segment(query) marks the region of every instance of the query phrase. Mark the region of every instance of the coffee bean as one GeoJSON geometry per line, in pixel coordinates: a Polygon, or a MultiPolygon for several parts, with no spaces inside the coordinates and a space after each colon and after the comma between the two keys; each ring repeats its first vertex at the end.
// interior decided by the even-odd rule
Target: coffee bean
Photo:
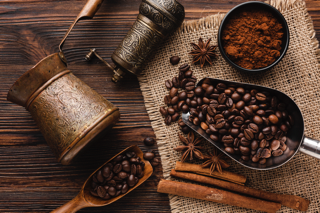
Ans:
{"type": "Polygon", "coordinates": [[[176,56],[172,56],[170,59],[170,63],[173,65],[175,65],[179,63],[180,59],[180,57],[176,56]]]}
{"type": "Polygon", "coordinates": [[[168,107],[167,110],[169,115],[173,115],[175,112],[175,111],[172,107],[168,107]]]}
{"type": "Polygon", "coordinates": [[[165,87],[166,85],[167,89],[171,89],[173,86],[173,84],[171,80],[166,80],[165,83],[165,87]]]}
{"type": "Polygon", "coordinates": [[[278,140],[273,140],[270,145],[271,150],[277,150],[280,146],[280,141],[278,140]]]}
{"type": "Polygon", "coordinates": [[[254,136],[254,133],[249,129],[245,129],[244,132],[245,138],[248,140],[253,140],[254,136]]]}
{"type": "Polygon", "coordinates": [[[250,143],[251,150],[257,150],[257,149],[259,146],[259,142],[257,140],[253,140],[251,144],[250,143]]]}
{"type": "Polygon", "coordinates": [[[234,142],[234,138],[230,135],[227,135],[223,136],[221,141],[224,143],[230,144],[234,142]]]}
{"type": "Polygon", "coordinates": [[[154,153],[150,152],[145,152],[143,155],[143,157],[144,159],[149,161],[153,159],[155,157],[154,153]]]}
{"type": "Polygon", "coordinates": [[[137,165],[133,164],[131,166],[131,174],[136,175],[136,166],[137,165]]]}
{"type": "Polygon", "coordinates": [[[218,83],[216,87],[219,92],[223,92],[227,87],[224,83],[218,83]]]}
{"type": "Polygon", "coordinates": [[[167,109],[164,107],[160,107],[160,110],[159,110],[162,115],[163,117],[164,115],[164,117],[168,115],[167,109]]]}
{"type": "Polygon", "coordinates": [[[235,154],[235,152],[233,148],[231,147],[225,147],[225,151],[230,154],[235,154]]]}
{"type": "Polygon", "coordinates": [[[197,126],[198,125],[200,124],[200,121],[198,117],[195,117],[193,121],[193,124],[197,126]]]}
{"type": "Polygon", "coordinates": [[[234,92],[231,96],[232,100],[236,102],[240,101],[242,97],[241,98],[241,94],[240,96],[237,92],[234,92]]]}
{"type": "Polygon", "coordinates": [[[274,125],[273,125],[269,128],[271,128],[271,133],[270,134],[274,136],[274,134],[275,136],[278,130],[278,127],[274,125]]]}
{"type": "Polygon", "coordinates": [[[180,116],[181,115],[177,112],[171,116],[172,122],[174,122],[178,120],[180,116]]]}
{"type": "Polygon", "coordinates": [[[122,186],[121,193],[124,194],[128,191],[129,187],[128,184],[125,184],[122,186]]]}
{"type": "Polygon", "coordinates": [[[180,88],[181,86],[181,82],[184,78],[185,79],[184,73],[180,71],[179,74],[178,78],[180,82],[180,88]]]}
{"type": "Polygon", "coordinates": [[[257,93],[255,96],[255,98],[259,101],[265,101],[266,99],[266,95],[262,93],[257,93]]]}
{"type": "Polygon", "coordinates": [[[179,69],[181,72],[185,72],[189,70],[190,68],[191,67],[187,64],[184,64],[180,66],[179,69]]]}
{"type": "Polygon", "coordinates": [[[166,125],[170,125],[172,120],[170,115],[168,115],[165,119],[165,123],[166,125]]]}
{"type": "Polygon", "coordinates": [[[244,106],[244,110],[247,115],[251,117],[252,116],[254,115],[253,110],[248,106],[244,106]]]}
{"type": "Polygon", "coordinates": [[[186,104],[182,106],[182,109],[183,113],[187,113],[189,110],[188,104],[187,106],[186,104]]]}
{"type": "Polygon", "coordinates": [[[160,163],[160,159],[158,158],[154,158],[151,163],[152,166],[155,167],[159,165],[160,163]]]}
{"type": "Polygon", "coordinates": [[[186,84],[188,83],[188,79],[184,78],[185,79],[180,80],[180,86],[181,88],[185,88],[186,84]]]}
{"type": "Polygon", "coordinates": [[[102,198],[106,195],[106,191],[104,187],[103,186],[99,186],[97,189],[97,195],[101,198],[102,198]]]}
{"type": "Polygon", "coordinates": [[[249,140],[244,137],[243,136],[240,140],[240,144],[243,146],[247,146],[246,147],[250,146],[251,143],[250,140],[249,140]]]}
{"type": "Polygon", "coordinates": [[[115,173],[119,173],[122,169],[122,165],[120,164],[116,164],[113,169],[114,174],[115,173]]]}
{"type": "Polygon", "coordinates": [[[244,122],[244,118],[241,116],[236,116],[234,119],[234,123],[240,125],[242,125],[244,122]]]}
{"type": "Polygon", "coordinates": [[[287,125],[283,124],[280,126],[280,128],[283,132],[287,132],[288,130],[289,129],[287,125]]]}
{"type": "Polygon", "coordinates": [[[184,73],[184,74],[186,78],[190,78],[192,75],[193,71],[189,70],[184,73]]]}
{"type": "Polygon", "coordinates": [[[253,117],[253,122],[257,124],[257,125],[261,125],[263,122],[262,118],[260,116],[256,115],[253,117]]]}
{"type": "Polygon", "coordinates": [[[218,102],[221,104],[224,104],[227,98],[227,97],[225,93],[221,93],[218,98],[218,102]]]}
{"type": "Polygon", "coordinates": [[[277,124],[279,120],[277,116],[273,114],[271,114],[270,116],[269,114],[268,120],[273,124],[277,124]]]}
{"type": "Polygon", "coordinates": [[[177,104],[179,100],[178,96],[174,96],[171,100],[171,105],[176,105],[177,104]]]}
{"type": "Polygon", "coordinates": [[[253,97],[249,94],[251,93],[248,93],[244,94],[244,96],[242,98],[243,101],[246,102],[246,103],[251,101],[251,97],[253,97]]]}
{"type": "Polygon", "coordinates": [[[240,149],[241,154],[246,155],[248,155],[250,152],[250,148],[245,146],[239,146],[239,151],[240,149]]]}
{"type": "Polygon", "coordinates": [[[264,148],[261,153],[261,158],[267,158],[271,157],[271,151],[269,149],[265,148],[264,148]]]}
{"type": "Polygon", "coordinates": [[[172,87],[169,94],[171,98],[175,97],[177,95],[178,91],[178,89],[174,87],[172,87]]]}
{"type": "Polygon", "coordinates": [[[281,149],[277,149],[277,150],[272,151],[272,156],[276,156],[275,157],[283,155],[283,151],[281,149]]]}
{"type": "Polygon", "coordinates": [[[195,87],[195,83],[193,82],[189,82],[185,85],[185,89],[189,91],[194,89],[195,87]]]}
{"type": "Polygon", "coordinates": [[[171,103],[171,99],[170,95],[166,95],[164,98],[164,103],[168,105],[172,104],[171,103]]]}

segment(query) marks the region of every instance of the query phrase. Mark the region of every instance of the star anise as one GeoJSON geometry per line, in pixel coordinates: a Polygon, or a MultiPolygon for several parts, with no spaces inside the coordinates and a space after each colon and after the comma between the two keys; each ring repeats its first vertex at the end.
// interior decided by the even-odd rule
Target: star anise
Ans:
{"type": "Polygon", "coordinates": [[[222,168],[228,168],[230,165],[224,160],[228,157],[221,152],[218,155],[218,151],[215,147],[213,150],[213,153],[209,153],[210,156],[204,156],[204,159],[208,160],[206,161],[202,164],[202,167],[210,167],[210,173],[211,175],[213,171],[216,170],[220,173],[222,173],[222,168]]]}
{"type": "Polygon", "coordinates": [[[194,64],[198,62],[200,62],[201,67],[202,69],[204,65],[207,61],[211,66],[212,64],[212,57],[216,57],[215,50],[217,46],[213,46],[215,45],[210,46],[210,44],[211,38],[206,41],[205,45],[201,37],[199,39],[198,45],[194,43],[191,43],[192,47],[193,45],[194,50],[192,50],[189,54],[193,55],[193,62],[194,64]]]}
{"type": "Polygon", "coordinates": [[[188,134],[187,138],[185,138],[179,133],[178,132],[180,140],[185,144],[182,146],[175,147],[174,150],[182,152],[183,150],[184,152],[182,156],[181,161],[184,162],[187,158],[189,155],[189,159],[192,160],[193,160],[193,156],[194,156],[199,159],[203,159],[203,155],[201,151],[198,149],[202,149],[204,148],[200,146],[196,146],[203,140],[200,138],[195,138],[195,136],[193,132],[192,131],[188,134]]]}

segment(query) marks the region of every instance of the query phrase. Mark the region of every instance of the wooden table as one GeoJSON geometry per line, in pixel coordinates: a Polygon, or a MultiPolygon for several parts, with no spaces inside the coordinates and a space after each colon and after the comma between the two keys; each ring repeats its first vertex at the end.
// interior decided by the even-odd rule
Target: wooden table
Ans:
{"type": "MultiPolygon", "coordinates": [[[[84,61],[84,57],[91,48],[95,47],[107,61],[111,63],[110,56],[127,32],[135,20],[141,0],[105,0],[93,20],[81,21],[74,29],[64,45],[64,50],[70,69],[78,77],[121,109],[121,119],[105,138],[94,144],[75,164],[68,166],[63,166],[58,163],[29,113],[22,107],[11,103],[6,100],[7,93],[12,84],[26,71],[44,57],[52,53],[58,52],[58,46],[64,34],[84,5],[87,0],[46,0],[2,0],[0,4],[0,148],[0,212],[49,212],[76,196],[86,178],[98,167],[112,156],[132,144],[138,144],[145,152],[149,148],[143,145],[143,139],[148,136],[154,136],[137,79],[128,79],[116,84],[111,82],[112,73],[106,71],[106,67],[96,59],[89,63],[84,61]]],[[[157,193],[156,188],[158,181],[163,176],[160,165],[149,180],[128,195],[111,205],[99,208],[84,209],[79,212],[169,212],[170,208],[167,195],[157,193]]],[[[229,1],[209,0],[179,0],[185,7],[187,20],[194,19],[220,12],[226,12],[244,0],[229,1]]],[[[307,0],[307,6],[320,40],[320,1],[307,0]]],[[[156,149],[156,146],[150,148],[156,149]]]]}

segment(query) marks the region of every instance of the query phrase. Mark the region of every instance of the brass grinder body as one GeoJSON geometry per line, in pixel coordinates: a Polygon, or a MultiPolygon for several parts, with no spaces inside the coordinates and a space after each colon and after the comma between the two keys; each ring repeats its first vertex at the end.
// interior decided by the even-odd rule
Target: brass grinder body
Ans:
{"type": "Polygon", "coordinates": [[[126,36],[114,52],[111,57],[116,66],[114,70],[113,81],[117,82],[119,80],[128,72],[137,75],[141,72],[142,67],[147,58],[167,36],[180,27],[184,19],[185,15],[184,8],[181,4],[174,0],[142,0],[139,10],[139,14],[136,20],[126,36]]]}

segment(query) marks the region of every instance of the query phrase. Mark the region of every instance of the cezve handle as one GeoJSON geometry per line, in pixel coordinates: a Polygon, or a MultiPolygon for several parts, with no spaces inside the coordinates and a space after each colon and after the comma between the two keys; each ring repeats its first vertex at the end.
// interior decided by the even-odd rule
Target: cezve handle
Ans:
{"type": "Polygon", "coordinates": [[[320,159],[320,141],[313,139],[310,138],[305,136],[303,139],[303,142],[300,147],[299,151],[303,152],[304,153],[309,155],[318,159],[320,159]]]}
{"type": "Polygon", "coordinates": [[[82,19],[92,19],[95,14],[101,5],[103,1],[104,0],[88,0],[86,4],[78,15],[74,22],[73,23],[69,28],[62,40],[59,46],[59,49],[60,53],[62,52],[62,48],[65,41],[67,37],[77,22],[82,19]]]}
{"type": "Polygon", "coordinates": [[[84,200],[83,196],[84,195],[80,192],[76,197],[67,203],[60,207],[50,212],[53,213],[74,213],[83,208],[91,206],[84,200]]]}

